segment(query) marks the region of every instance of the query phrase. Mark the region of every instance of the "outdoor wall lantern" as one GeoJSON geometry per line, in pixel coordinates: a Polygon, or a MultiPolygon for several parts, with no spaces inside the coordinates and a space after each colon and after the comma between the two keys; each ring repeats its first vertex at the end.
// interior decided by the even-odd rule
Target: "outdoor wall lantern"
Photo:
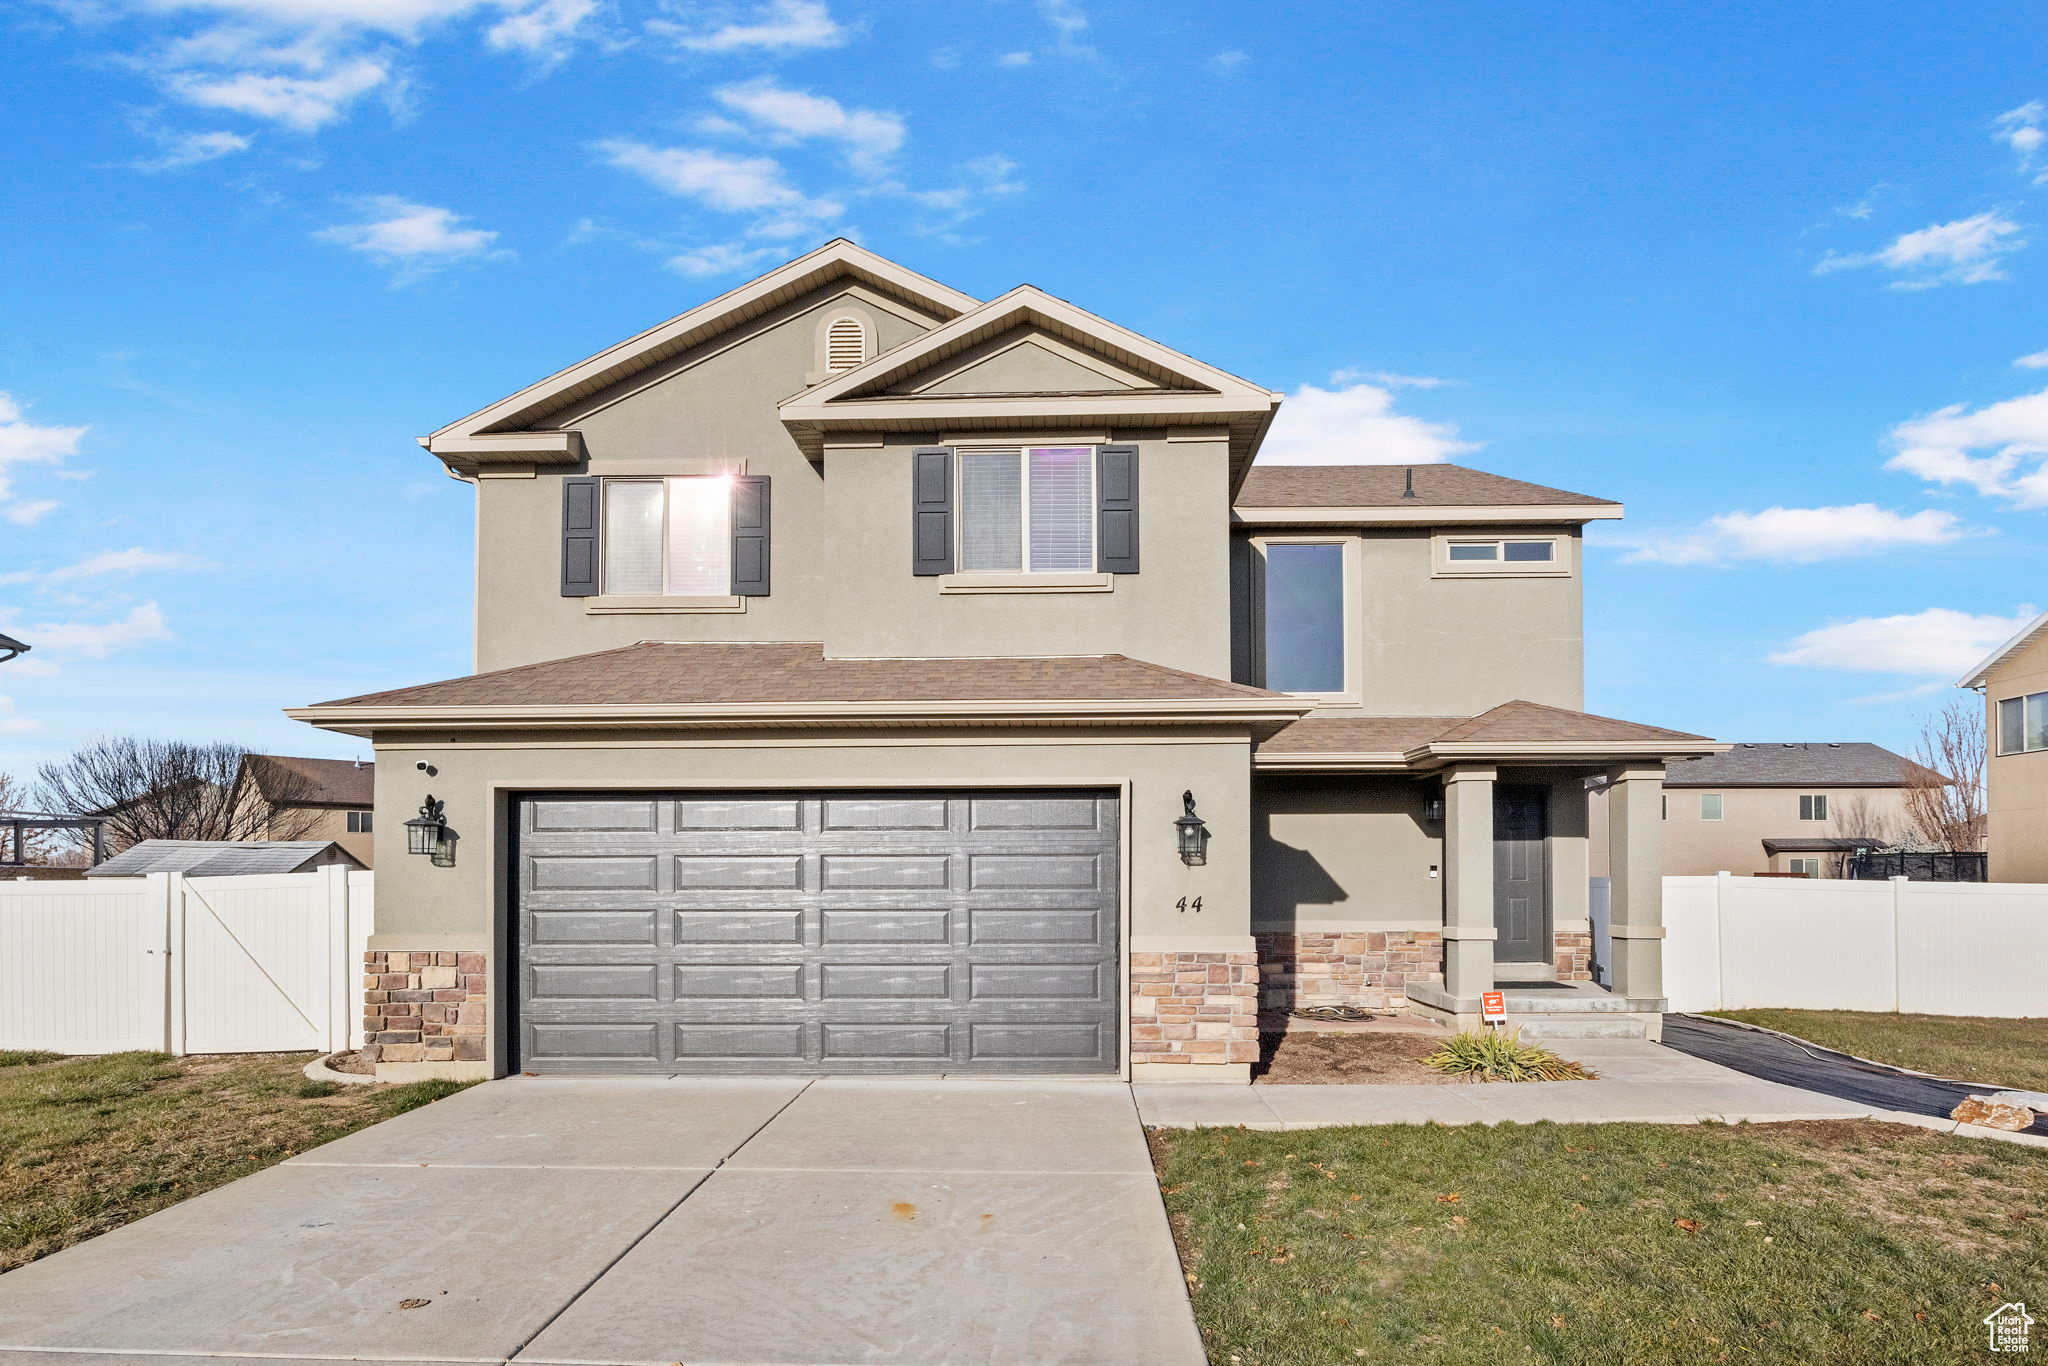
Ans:
{"type": "Polygon", "coordinates": [[[1445,818],[1445,799],[1440,795],[1425,798],[1423,805],[1423,821],[1431,823],[1442,823],[1445,818]]]}
{"type": "Polygon", "coordinates": [[[1197,814],[1192,791],[1183,792],[1184,814],[1175,821],[1178,849],[1183,864],[1197,866],[1206,864],[1206,849],[1209,838],[1208,828],[1197,814]]]}
{"type": "Polygon", "coordinates": [[[407,850],[409,854],[430,856],[435,866],[446,867],[454,865],[454,839],[444,818],[444,803],[428,794],[419,810],[419,815],[405,822],[407,834],[407,850]]]}

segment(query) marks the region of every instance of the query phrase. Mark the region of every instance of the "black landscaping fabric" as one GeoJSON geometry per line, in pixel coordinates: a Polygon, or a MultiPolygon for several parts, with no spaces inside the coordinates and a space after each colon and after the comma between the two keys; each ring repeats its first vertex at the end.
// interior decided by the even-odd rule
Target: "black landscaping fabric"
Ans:
{"type": "MultiPolygon", "coordinates": [[[[1862,1104],[1946,1119],[1963,1099],[2007,1088],[1990,1084],[1968,1084],[1923,1076],[1855,1058],[1808,1043],[1695,1016],[1666,1015],[1662,1042],[1679,1051],[1753,1076],[1862,1104]]],[[[2048,1135],[2048,1118],[2037,1116],[2029,1132],[2048,1135]]]]}

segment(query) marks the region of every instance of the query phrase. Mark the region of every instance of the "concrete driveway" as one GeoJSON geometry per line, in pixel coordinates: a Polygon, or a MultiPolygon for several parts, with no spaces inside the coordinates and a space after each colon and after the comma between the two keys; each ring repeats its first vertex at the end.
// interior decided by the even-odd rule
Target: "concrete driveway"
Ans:
{"type": "Polygon", "coordinates": [[[1204,1361],[1129,1088],[1103,1083],[515,1079],[486,1084],[347,1138],[0,1277],[0,1366],[75,1366],[179,1358],[257,1366],[266,1361],[496,1362],[715,1366],[816,1364],[1201,1366],[1204,1361]]]}

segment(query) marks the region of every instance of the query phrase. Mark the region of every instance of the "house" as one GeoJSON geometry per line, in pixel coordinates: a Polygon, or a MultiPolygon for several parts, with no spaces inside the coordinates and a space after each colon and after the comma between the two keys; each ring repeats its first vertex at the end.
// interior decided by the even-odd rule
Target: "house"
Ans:
{"type": "Polygon", "coordinates": [[[268,839],[333,841],[366,867],[373,866],[374,765],[365,761],[251,754],[243,759],[235,782],[237,802],[254,802],[264,814],[258,833],[268,839]]]}
{"type": "Polygon", "coordinates": [[[1995,882],[2048,883],[2048,613],[2043,613],[1993,652],[1959,682],[1959,686],[1978,690],[1984,695],[1986,734],[1985,848],[1988,854],[1988,880],[1995,882]]]}
{"type": "Polygon", "coordinates": [[[1723,749],[1704,737],[1582,712],[1581,531],[1620,504],[1460,467],[1254,467],[1281,396],[1026,285],[982,302],[839,240],[443,427],[421,441],[477,498],[476,674],[293,709],[290,716],[373,741],[377,763],[378,918],[365,1014],[379,1076],[701,1072],[1067,1074],[1245,1082],[1258,1051],[1257,1001],[1343,999],[1471,1021],[1496,981],[1537,981],[1510,1009],[1599,1010],[1655,1030],[1662,1007],[1660,795],[1665,763],[1723,749]],[[1613,997],[1589,983],[1588,786],[1608,785],[1615,865],[1613,997]]]}
{"type": "Polygon", "coordinates": [[[191,876],[217,876],[296,873],[332,866],[362,869],[365,865],[336,842],[319,840],[287,841],[220,841],[153,839],[141,841],[84,872],[88,878],[145,876],[154,873],[176,872],[191,876]]]}
{"type": "MultiPolygon", "coordinates": [[[[1859,849],[1877,850],[1892,846],[1914,834],[1904,795],[1917,776],[1934,777],[1910,759],[1868,742],[1739,742],[1723,753],[1674,764],[1665,779],[1664,870],[1668,876],[1699,875],[1725,871],[1744,875],[1781,874],[1823,878],[1843,877],[1845,862],[1859,849]]],[[[1604,866],[1604,848],[1596,854],[1596,868],[1604,866]]]]}

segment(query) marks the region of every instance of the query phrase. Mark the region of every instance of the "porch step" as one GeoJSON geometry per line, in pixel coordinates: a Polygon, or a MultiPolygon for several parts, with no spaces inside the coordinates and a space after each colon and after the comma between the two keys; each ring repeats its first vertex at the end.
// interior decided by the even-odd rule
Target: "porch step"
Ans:
{"type": "Polygon", "coordinates": [[[1637,1017],[1594,1014],[1519,1016],[1511,1012],[1507,1024],[1518,1031],[1521,1038],[1534,1042],[1571,1039],[1642,1039],[1648,1037],[1645,1022],[1637,1017]]]}

